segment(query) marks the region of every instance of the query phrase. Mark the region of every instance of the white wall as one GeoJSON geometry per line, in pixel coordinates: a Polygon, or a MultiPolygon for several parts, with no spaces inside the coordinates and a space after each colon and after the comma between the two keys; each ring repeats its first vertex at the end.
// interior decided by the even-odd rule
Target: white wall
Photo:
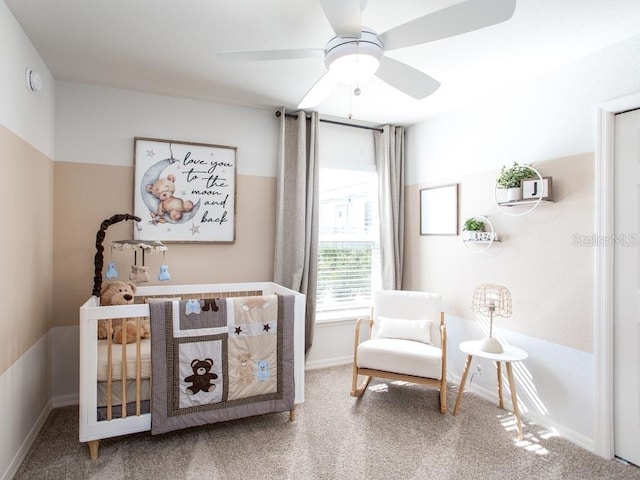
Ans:
{"type": "MultiPolygon", "coordinates": [[[[48,157],[52,159],[54,147],[54,83],[53,78],[31,43],[4,3],[0,0],[0,126],[9,130],[48,157]],[[37,71],[42,79],[42,90],[36,94],[26,89],[25,71],[28,66],[37,71]]],[[[43,336],[15,361],[10,367],[0,374],[0,423],[2,430],[0,437],[0,478],[11,478],[17,469],[50,409],[50,360],[47,336],[43,336]]],[[[3,251],[10,256],[7,240],[3,238],[0,242],[3,251]]],[[[16,320],[5,315],[0,322],[11,322],[16,320]]],[[[22,160],[5,158],[2,163],[22,160]]],[[[49,202],[53,199],[42,199],[49,202]]]]}
{"type": "Polygon", "coordinates": [[[54,144],[54,96],[55,84],[52,76],[32,44],[3,1],[0,2],[0,124],[12,131],[50,158],[53,158],[54,144]],[[28,67],[38,73],[42,80],[42,90],[36,93],[29,91],[26,86],[25,72],[28,67]]]}
{"type": "Polygon", "coordinates": [[[133,137],[143,137],[205,143],[237,147],[237,175],[275,176],[278,132],[279,122],[273,110],[263,110],[97,86],[59,81],[56,85],[56,128],[55,157],[56,161],[123,166],[133,166],[133,137]]]}
{"type": "Polygon", "coordinates": [[[507,90],[503,94],[480,101],[466,108],[448,113],[409,128],[406,136],[408,161],[406,183],[410,185],[498,169],[503,165],[510,165],[515,161],[526,163],[594,151],[596,135],[596,105],[640,91],[640,35],[562,67],[517,87],[507,90]]]}
{"type": "MultiPolygon", "coordinates": [[[[640,91],[640,37],[634,37],[601,52],[591,55],[489,99],[411,127],[407,134],[407,184],[416,189],[422,184],[435,185],[465,176],[477,179],[496,175],[501,165],[511,165],[513,161],[534,164],[571,156],[577,169],[581,162],[592,162],[596,139],[596,108],[599,104],[640,91]]],[[[507,320],[500,331],[506,340],[529,351],[530,356],[523,364],[531,373],[529,385],[537,398],[526,395],[524,389],[518,391],[528,416],[544,425],[554,427],[573,441],[589,449],[594,448],[595,380],[593,345],[586,345],[579,349],[572,347],[571,335],[559,317],[550,327],[549,334],[536,332],[536,337],[515,333],[507,320]]],[[[525,275],[518,262],[511,261],[511,271],[505,273],[501,261],[518,248],[517,237],[535,226],[539,248],[565,247],[572,239],[538,222],[558,212],[574,209],[583,217],[576,233],[590,234],[594,230],[593,183],[582,188],[583,203],[560,201],[539,215],[531,214],[524,220],[498,216],[496,222],[511,227],[510,240],[492,249],[491,253],[478,260],[489,278],[498,269],[507,281],[524,286],[525,275]]],[[[584,248],[579,257],[588,265],[572,265],[572,258],[558,259],[554,263],[540,262],[544,278],[529,279],[528,297],[544,299],[544,308],[553,311],[553,305],[563,306],[568,314],[582,312],[582,306],[563,297],[563,285],[572,285],[573,279],[584,284],[580,302],[593,306],[593,277],[585,285],[583,273],[593,271],[593,254],[584,258],[584,248]],[[538,295],[545,278],[557,285],[551,295],[538,295]]],[[[464,318],[451,316],[449,330],[451,372],[456,379],[461,373],[464,357],[456,347],[460,341],[479,337],[478,326],[464,318]]],[[[447,261],[447,271],[433,270],[434,262],[429,263],[429,255],[439,253],[427,252],[422,256],[412,256],[412,264],[428,265],[430,279],[460,271],[456,262],[471,261],[465,255],[447,261]]],[[[482,376],[474,382],[473,389],[495,398],[495,375],[487,365],[482,376]]],[[[591,330],[586,337],[593,336],[593,318],[588,318],[583,327],[591,330]]],[[[414,242],[420,245],[433,245],[430,238],[420,238],[414,242]]],[[[575,190],[565,189],[562,194],[568,199],[575,196],[575,190]]],[[[521,259],[535,253],[535,244],[532,250],[520,251],[521,259]]],[[[577,331],[574,336],[585,338],[585,332],[577,331]]],[[[570,178],[557,178],[567,186],[570,178]]],[[[463,194],[463,203],[472,201],[463,194]]]]}

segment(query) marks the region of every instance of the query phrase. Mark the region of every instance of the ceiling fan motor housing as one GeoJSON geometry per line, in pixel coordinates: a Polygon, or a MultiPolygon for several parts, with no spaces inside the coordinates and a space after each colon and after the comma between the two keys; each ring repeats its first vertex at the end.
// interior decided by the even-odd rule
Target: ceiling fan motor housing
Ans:
{"type": "Polygon", "coordinates": [[[375,74],[378,68],[384,52],[383,46],[376,33],[370,29],[363,29],[359,38],[334,36],[325,46],[325,64],[328,69],[338,76],[341,80],[349,83],[366,80],[375,74]]]}

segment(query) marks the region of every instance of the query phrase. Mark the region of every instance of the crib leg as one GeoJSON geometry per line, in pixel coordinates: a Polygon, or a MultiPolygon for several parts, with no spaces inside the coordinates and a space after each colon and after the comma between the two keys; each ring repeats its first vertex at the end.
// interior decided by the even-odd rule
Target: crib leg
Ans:
{"type": "Polygon", "coordinates": [[[296,412],[295,407],[291,410],[290,411],[290,422],[292,422],[296,420],[296,412]]]}
{"type": "Polygon", "coordinates": [[[90,455],[91,460],[96,460],[98,457],[99,440],[95,440],[87,442],[87,445],[89,449],[90,455]]]}

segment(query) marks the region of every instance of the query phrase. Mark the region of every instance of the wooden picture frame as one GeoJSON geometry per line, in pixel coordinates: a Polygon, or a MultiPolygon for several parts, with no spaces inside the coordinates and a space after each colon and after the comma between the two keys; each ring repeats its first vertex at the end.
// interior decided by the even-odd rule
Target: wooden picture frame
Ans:
{"type": "Polygon", "coordinates": [[[134,214],[143,219],[134,226],[134,240],[157,240],[168,243],[175,242],[234,243],[235,239],[236,173],[236,147],[158,139],[134,137],[134,214]]]}
{"type": "Polygon", "coordinates": [[[435,187],[420,189],[420,235],[458,235],[458,184],[453,184],[435,187]]]}

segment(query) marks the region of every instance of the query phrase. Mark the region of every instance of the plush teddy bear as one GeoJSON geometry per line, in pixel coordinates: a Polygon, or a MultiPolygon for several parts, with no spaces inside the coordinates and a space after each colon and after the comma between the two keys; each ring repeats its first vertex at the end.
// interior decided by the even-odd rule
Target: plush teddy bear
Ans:
{"type": "Polygon", "coordinates": [[[213,367],[214,361],[209,358],[204,359],[206,360],[194,359],[191,364],[193,374],[188,376],[184,379],[185,382],[192,383],[192,385],[186,389],[186,394],[193,395],[200,391],[207,392],[211,392],[216,389],[216,385],[211,383],[211,381],[217,379],[218,375],[210,372],[211,368],[213,367]]]}
{"type": "Polygon", "coordinates": [[[146,190],[159,200],[159,204],[156,212],[151,214],[155,223],[166,223],[166,219],[162,217],[166,213],[172,221],[179,221],[182,217],[184,212],[190,212],[194,207],[193,202],[179,198],[174,196],[175,188],[175,175],[169,175],[165,178],[160,178],[153,184],[146,185],[146,190]]]}
{"type": "Polygon", "coordinates": [[[129,274],[129,278],[132,282],[141,283],[150,282],[150,276],[149,271],[147,266],[131,265],[131,270],[129,274]]]}
{"type": "MultiPolygon", "coordinates": [[[[100,320],[98,323],[98,339],[105,339],[112,335],[114,343],[122,343],[123,339],[127,343],[135,342],[138,331],[140,331],[140,338],[150,338],[150,325],[148,319],[141,319],[139,327],[136,319],[125,321],[125,331],[123,336],[122,321],[118,319],[112,321],[112,331],[108,332],[108,324],[107,320],[100,320]]],[[[115,281],[103,283],[101,290],[100,303],[101,306],[112,305],[124,305],[133,303],[136,286],[133,282],[115,281]]]]}

